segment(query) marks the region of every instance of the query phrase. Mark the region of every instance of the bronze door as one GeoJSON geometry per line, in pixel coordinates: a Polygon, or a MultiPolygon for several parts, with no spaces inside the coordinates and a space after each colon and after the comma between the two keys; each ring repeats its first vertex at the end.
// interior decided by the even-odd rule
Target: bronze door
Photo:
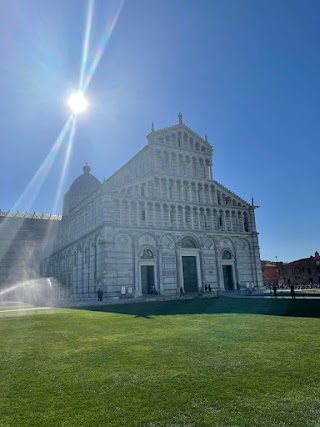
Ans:
{"type": "Polygon", "coordinates": [[[194,256],[182,256],[183,273],[184,285],[184,291],[187,292],[197,292],[198,290],[198,283],[197,272],[196,257],[194,256]]]}

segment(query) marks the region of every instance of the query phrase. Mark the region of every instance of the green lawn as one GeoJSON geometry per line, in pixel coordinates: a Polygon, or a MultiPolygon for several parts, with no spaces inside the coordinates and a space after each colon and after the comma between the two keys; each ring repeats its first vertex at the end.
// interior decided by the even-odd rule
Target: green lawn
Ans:
{"type": "Polygon", "coordinates": [[[104,306],[85,309],[59,309],[0,313],[0,426],[64,426],[142,426],[146,427],[259,426],[320,426],[320,318],[320,300],[290,300],[236,299],[218,298],[104,306]]]}

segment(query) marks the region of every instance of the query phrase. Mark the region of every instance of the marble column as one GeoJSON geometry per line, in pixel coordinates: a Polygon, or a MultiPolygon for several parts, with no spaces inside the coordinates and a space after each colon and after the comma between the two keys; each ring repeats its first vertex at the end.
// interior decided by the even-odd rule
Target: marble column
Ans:
{"type": "Polygon", "coordinates": [[[129,199],[128,204],[128,224],[130,228],[131,225],[131,202],[129,199]]]}
{"type": "Polygon", "coordinates": [[[160,295],[163,291],[163,282],[162,265],[162,245],[160,244],[157,245],[158,249],[158,273],[159,285],[158,283],[159,289],[159,290],[160,295]]]}

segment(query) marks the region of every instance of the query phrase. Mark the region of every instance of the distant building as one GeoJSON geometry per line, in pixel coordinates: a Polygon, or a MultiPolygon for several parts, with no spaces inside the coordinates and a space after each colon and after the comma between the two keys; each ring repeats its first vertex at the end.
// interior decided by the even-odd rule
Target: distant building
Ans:
{"type": "Polygon", "coordinates": [[[47,243],[48,234],[54,235],[56,231],[56,227],[61,217],[57,215],[51,215],[32,213],[20,213],[0,210],[0,287],[2,287],[39,277],[40,273],[40,261],[43,254],[43,250],[47,243]]]}
{"type": "Polygon", "coordinates": [[[296,286],[319,285],[320,283],[320,256],[318,252],[315,252],[315,255],[308,258],[301,259],[293,261],[289,263],[285,263],[281,262],[277,263],[278,270],[279,274],[279,278],[280,282],[286,286],[290,286],[292,284],[296,286]]]}
{"type": "Polygon", "coordinates": [[[263,278],[263,282],[265,287],[270,287],[274,285],[278,285],[279,280],[278,267],[276,262],[269,261],[265,260],[261,260],[261,265],[263,278]]]}
{"type": "Polygon", "coordinates": [[[156,131],[153,126],[147,138],[147,145],[114,174],[102,183],[90,173],[90,167],[85,165],[82,174],[74,181],[64,198],[62,219],[59,224],[52,250],[44,258],[42,264],[42,275],[56,277],[70,297],[82,298],[95,297],[98,287],[103,287],[106,296],[114,296],[126,293],[137,296],[159,293],[163,295],[176,294],[181,287],[185,292],[196,293],[202,290],[208,282],[214,292],[235,290],[238,284],[263,288],[257,231],[255,221],[254,204],[246,201],[213,179],[212,174],[212,159],[213,149],[206,138],[201,137],[183,123],[182,117],[179,113],[179,123],[156,131]]]}

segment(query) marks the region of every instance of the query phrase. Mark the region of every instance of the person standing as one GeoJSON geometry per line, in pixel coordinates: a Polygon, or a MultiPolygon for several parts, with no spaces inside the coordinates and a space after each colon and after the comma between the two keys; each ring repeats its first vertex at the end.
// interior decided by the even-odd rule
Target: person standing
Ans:
{"type": "Polygon", "coordinates": [[[277,295],[277,287],[274,283],[273,287],[273,291],[275,298],[277,295]]]}
{"type": "Polygon", "coordinates": [[[97,291],[98,301],[102,301],[103,299],[103,292],[101,288],[99,287],[97,291]]]}
{"type": "Polygon", "coordinates": [[[290,290],[292,299],[295,299],[295,289],[293,284],[290,285],[290,290]]]}

